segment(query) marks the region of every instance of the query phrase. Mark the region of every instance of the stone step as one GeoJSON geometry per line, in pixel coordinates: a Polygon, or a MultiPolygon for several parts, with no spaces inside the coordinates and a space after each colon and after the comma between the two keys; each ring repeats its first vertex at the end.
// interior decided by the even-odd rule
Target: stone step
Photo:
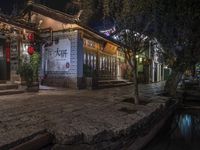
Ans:
{"type": "Polygon", "coordinates": [[[97,82],[100,84],[107,84],[107,83],[111,84],[115,84],[127,82],[124,80],[101,80],[97,82]]]}
{"type": "Polygon", "coordinates": [[[134,83],[130,82],[122,82],[124,83],[119,83],[111,84],[113,83],[109,84],[110,83],[104,84],[100,84],[98,85],[98,89],[109,88],[119,87],[124,86],[132,85],[134,83]]]}
{"type": "Polygon", "coordinates": [[[18,88],[18,84],[0,84],[0,91],[3,90],[16,89],[18,88]]]}
{"type": "Polygon", "coordinates": [[[0,84],[5,84],[6,82],[6,80],[0,80],[0,84]]]}
{"type": "Polygon", "coordinates": [[[0,96],[5,95],[11,95],[16,94],[20,94],[25,92],[25,90],[17,89],[10,89],[6,90],[0,90],[0,96]]]}

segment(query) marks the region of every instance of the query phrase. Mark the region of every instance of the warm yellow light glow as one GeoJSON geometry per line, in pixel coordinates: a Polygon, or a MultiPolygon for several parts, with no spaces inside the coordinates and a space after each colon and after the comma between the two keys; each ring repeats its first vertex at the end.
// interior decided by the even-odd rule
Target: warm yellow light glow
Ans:
{"type": "Polygon", "coordinates": [[[23,29],[23,34],[26,34],[26,29],[23,29]]]}
{"type": "Polygon", "coordinates": [[[137,56],[136,54],[136,58],[139,58],[138,54],[137,56]]]}

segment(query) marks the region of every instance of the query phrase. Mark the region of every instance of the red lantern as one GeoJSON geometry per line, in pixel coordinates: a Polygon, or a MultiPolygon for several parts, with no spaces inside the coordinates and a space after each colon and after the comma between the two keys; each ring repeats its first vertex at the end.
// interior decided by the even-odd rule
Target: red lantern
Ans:
{"type": "Polygon", "coordinates": [[[28,50],[29,55],[33,55],[34,51],[35,53],[35,48],[31,46],[30,47],[29,45],[28,50]]]}
{"type": "Polygon", "coordinates": [[[27,37],[29,41],[34,41],[34,34],[33,33],[29,33],[27,37]]]}

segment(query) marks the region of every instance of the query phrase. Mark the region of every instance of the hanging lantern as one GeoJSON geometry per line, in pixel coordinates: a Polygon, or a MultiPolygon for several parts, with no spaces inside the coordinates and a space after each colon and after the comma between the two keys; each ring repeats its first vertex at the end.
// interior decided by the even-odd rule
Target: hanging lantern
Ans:
{"type": "Polygon", "coordinates": [[[34,51],[35,53],[35,48],[33,46],[29,46],[28,49],[28,51],[29,55],[33,55],[34,51]]]}
{"type": "Polygon", "coordinates": [[[33,33],[29,33],[27,37],[29,41],[34,41],[34,34],[33,33]]]}

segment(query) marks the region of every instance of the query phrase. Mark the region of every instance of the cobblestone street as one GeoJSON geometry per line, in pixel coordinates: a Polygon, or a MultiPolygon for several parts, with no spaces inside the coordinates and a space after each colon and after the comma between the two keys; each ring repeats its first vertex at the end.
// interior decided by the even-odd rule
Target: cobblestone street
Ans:
{"type": "MultiPolygon", "coordinates": [[[[82,139],[78,140],[79,142],[88,143],[94,142],[100,140],[97,135],[95,139],[93,137],[104,131],[110,131],[114,134],[122,131],[142,118],[156,109],[157,104],[162,102],[165,99],[154,96],[162,91],[163,89],[164,82],[145,85],[140,85],[140,93],[143,100],[155,99],[155,103],[151,103],[151,105],[136,105],[122,101],[125,99],[130,97],[132,86],[126,86],[117,88],[97,90],[92,91],[88,90],[72,90],[68,89],[52,90],[44,90],[37,93],[27,93],[0,97],[0,147],[4,146],[11,143],[42,131],[46,130],[55,136],[58,143],[63,144],[70,144],[74,142],[74,135],[80,134],[84,135],[82,139]],[[122,111],[124,108],[132,110],[137,113],[129,113],[122,111]]],[[[105,140],[110,137],[105,137],[105,140]]]]}

